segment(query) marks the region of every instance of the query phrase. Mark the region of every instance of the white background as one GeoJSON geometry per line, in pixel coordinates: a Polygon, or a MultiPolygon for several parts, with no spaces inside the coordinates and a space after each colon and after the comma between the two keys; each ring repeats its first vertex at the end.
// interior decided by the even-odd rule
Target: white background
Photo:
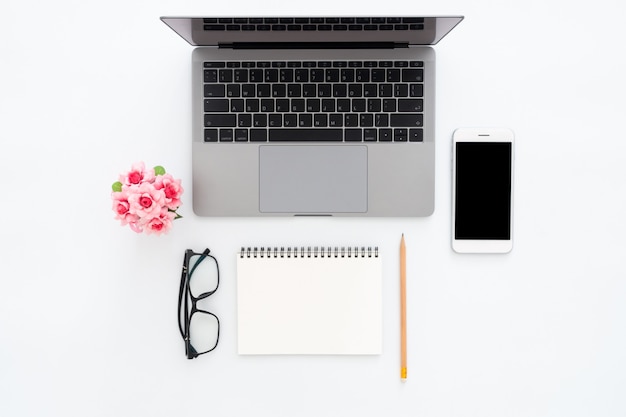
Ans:
{"type": "Polygon", "coordinates": [[[626,67],[624,9],[621,1],[384,1],[158,1],[40,1],[4,0],[0,8],[0,245],[0,415],[5,416],[340,416],[622,416],[626,414],[626,236],[624,181],[626,67]],[[159,21],[160,15],[348,15],[357,13],[364,15],[465,15],[465,20],[437,46],[437,181],[435,214],[420,219],[271,219],[197,218],[191,208],[190,131],[190,46],[159,21]],[[239,357],[236,352],[235,253],[241,245],[316,244],[377,244],[383,257],[383,355],[371,357],[239,357]],[[453,129],[465,126],[503,126],[516,133],[515,246],[509,255],[457,255],[450,248],[450,146],[453,129]],[[138,235],[113,221],[109,185],[137,160],[163,165],[187,186],[181,215],[170,234],[161,237],[138,235]],[[223,284],[209,303],[222,320],[222,336],[217,351],[193,361],[186,360],[175,317],[182,256],[186,248],[201,250],[209,246],[220,262],[223,284]],[[404,232],[408,249],[409,380],[402,384],[399,377],[399,240],[404,232]]]}

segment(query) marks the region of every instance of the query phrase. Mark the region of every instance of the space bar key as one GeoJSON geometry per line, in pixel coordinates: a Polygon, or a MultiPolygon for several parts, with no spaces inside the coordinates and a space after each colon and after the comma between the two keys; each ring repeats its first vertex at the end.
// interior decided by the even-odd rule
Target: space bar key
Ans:
{"type": "Polygon", "coordinates": [[[333,129],[315,128],[311,129],[301,128],[279,128],[277,129],[269,129],[269,141],[290,142],[304,142],[321,141],[325,142],[332,141],[343,141],[343,134],[342,129],[333,129]]]}

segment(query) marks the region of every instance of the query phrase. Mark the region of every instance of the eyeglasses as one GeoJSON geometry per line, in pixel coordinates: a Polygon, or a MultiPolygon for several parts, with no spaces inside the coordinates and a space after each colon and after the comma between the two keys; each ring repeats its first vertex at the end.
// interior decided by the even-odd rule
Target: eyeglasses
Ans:
{"type": "Polygon", "coordinates": [[[179,329],[185,344],[186,357],[192,359],[215,349],[219,339],[220,323],[218,318],[215,314],[198,308],[196,304],[214,294],[219,285],[219,269],[217,259],[210,254],[208,247],[201,254],[188,249],[185,253],[180,285],[178,305],[178,315],[179,329]]]}

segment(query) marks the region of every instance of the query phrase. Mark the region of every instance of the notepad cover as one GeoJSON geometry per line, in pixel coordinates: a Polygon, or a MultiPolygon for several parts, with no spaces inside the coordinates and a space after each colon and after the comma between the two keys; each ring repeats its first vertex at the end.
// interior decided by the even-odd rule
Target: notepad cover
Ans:
{"type": "Polygon", "coordinates": [[[382,279],[381,258],[377,256],[321,257],[241,256],[237,255],[238,342],[238,352],[243,355],[254,354],[380,354],[382,347],[382,279]]]}

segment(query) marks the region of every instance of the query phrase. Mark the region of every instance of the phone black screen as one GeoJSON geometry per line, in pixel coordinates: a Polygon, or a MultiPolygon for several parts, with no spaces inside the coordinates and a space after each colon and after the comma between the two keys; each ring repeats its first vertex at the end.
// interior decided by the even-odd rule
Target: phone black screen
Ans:
{"type": "Polygon", "coordinates": [[[511,238],[510,222],[511,218],[512,144],[508,142],[456,142],[456,168],[455,223],[455,239],[478,240],[507,240],[511,238]]]}

